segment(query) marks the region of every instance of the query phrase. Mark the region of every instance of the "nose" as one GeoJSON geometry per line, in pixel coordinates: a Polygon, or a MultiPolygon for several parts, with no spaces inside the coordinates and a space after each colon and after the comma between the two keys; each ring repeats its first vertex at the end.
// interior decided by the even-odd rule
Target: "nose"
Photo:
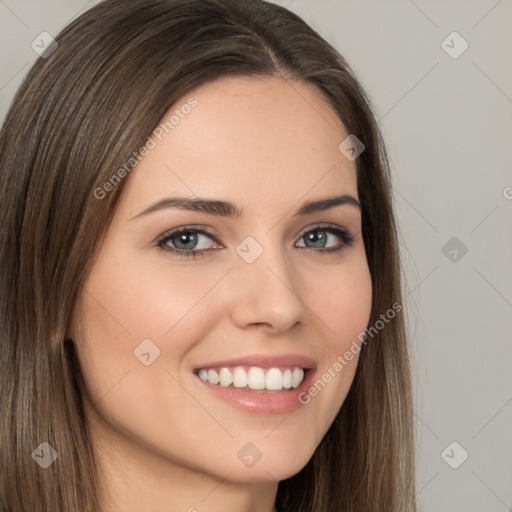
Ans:
{"type": "Polygon", "coordinates": [[[234,284],[231,301],[233,322],[241,329],[263,325],[276,334],[284,332],[294,327],[296,323],[304,322],[307,311],[306,302],[300,295],[300,281],[299,277],[292,267],[291,262],[287,261],[281,249],[266,249],[253,261],[249,263],[241,256],[236,262],[231,277],[234,284]]]}

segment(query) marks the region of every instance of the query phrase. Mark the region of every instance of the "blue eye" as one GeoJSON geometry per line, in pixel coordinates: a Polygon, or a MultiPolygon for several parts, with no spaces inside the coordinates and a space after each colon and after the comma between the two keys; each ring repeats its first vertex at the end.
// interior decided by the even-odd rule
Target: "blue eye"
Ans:
{"type": "Polygon", "coordinates": [[[354,237],[347,229],[332,225],[328,226],[318,226],[308,230],[303,233],[300,239],[304,239],[314,244],[320,244],[319,250],[312,252],[336,252],[341,251],[352,245],[355,239],[354,237]],[[324,248],[322,244],[329,242],[329,236],[324,235],[323,233],[327,233],[332,236],[338,237],[342,242],[336,246],[329,248],[324,248]]]}
{"type": "MultiPolygon", "coordinates": [[[[198,249],[196,246],[201,238],[208,238],[219,244],[217,236],[203,228],[195,227],[183,227],[171,231],[163,235],[158,241],[157,246],[163,250],[176,254],[181,257],[190,257],[194,258],[211,254],[214,250],[202,248],[198,249]]],[[[300,240],[305,239],[306,243],[318,244],[311,247],[305,246],[300,246],[306,248],[307,252],[320,253],[329,253],[340,252],[353,244],[355,238],[347,229],[334,225],[329,225],[325,226],[316,226],[305,231],[301,235],[300,240]],[[324,244],[328,243],[333,235],[342,241],[337,245],[330,248],[325,248],[324,244]]]]}
{"type": "Polygon", "coordinates": [[[174,230],[166,234],[159,240],[157,245],[162,249],[179,255],[185,257],[192,257],[203,256],[206,251],[205,249],[195,250],[188,249],[187,247],[193,247],[197,242],[200,236],[216,240],[216,236],[201,228],[186,227],[174,230]],[[169,246],[169,242],[172,242],[173,246],[169,246]],[[185,247],[179,247],[180,245],[185,247]]]}

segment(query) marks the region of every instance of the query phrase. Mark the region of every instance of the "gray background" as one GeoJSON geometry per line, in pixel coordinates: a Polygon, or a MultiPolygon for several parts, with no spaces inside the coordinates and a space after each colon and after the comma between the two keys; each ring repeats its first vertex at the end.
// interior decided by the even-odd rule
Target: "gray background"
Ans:
{"type": "MultiPolygon", "coordinates": [[[[512,503],[512,269],[512,151],[512,4],[511,0],[433,1],[391,0],[386,2],[353,0],[275,0],[303,17],[344,55],[370,94],[390,153],[394,180],[394,197],[399,222],[404,269],[407,318],[414,354],[415,408],[418,464],[417,485],[420,510],[427,512],[505,512],[512,503]],[[470,46],[457,59],[448,55],[462,49],[462,40],[449,35],[456,30],[470,46]]],[[[43,30],[55,35],[72,19],[96,2],[81,0],[0,0],[0,119],[2,119],[15,92],[36,56],[30,45],[43,30]]]]}

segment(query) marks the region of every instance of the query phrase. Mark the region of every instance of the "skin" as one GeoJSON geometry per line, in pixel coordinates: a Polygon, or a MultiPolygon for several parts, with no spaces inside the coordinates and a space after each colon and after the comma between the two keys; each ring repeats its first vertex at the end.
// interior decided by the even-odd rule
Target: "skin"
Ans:
{"type": "MultiPolygon", "coordinates": [[[[252,354],[295,353],[312,357],[317,363],[320,377],[367,327],[371,308],[372,288],[362,235],[360,210],[348,204],[299,218],[292,216],[305,201],[346,193],[358,199],[355,162],[346,159],[337,147],[349,134],[314,86],[305,82],[288,82],[279,78],[264,79],[227,77],[197,89],[175,104],[183,106],[191,96],[199,103],[127,176],[120,200],[79,300],[69,334],[75,342],[85,382],[84,396],[86,416],[98,455],[109,511],[272,512],[279,481],[294,475],[306,465],[338,413],[353,380],[358,360],[357,355],[306,405],[287,415],[259,415],[236,409],[204,390],[191,368],[200,363],[252,354]],[[131,220],[154,202],[171,195],[229,200],[245,210],[245,216],[235,219],[176,209],[163,209],[131,220]],[[158,239],[171,229],[193,224],[218,235],[218,241],[200,234],[194,249],[210,249],[209,255],[181,257],[157,247],[158,239]],[[328,222],[349,230],[355,241],[340,252],[320,253],[321,246],[308,244],[303,232],[328,222]],[[236,253],[236,247],[249,235],[263,248],[263,253],[250,265],[236,253]],[[151,339],[161,354],[147,367],[133,353],[143,339],[151,339]],[[260,460],[248,469],[235,455],[249,441],[263,454],[260,460]]],[[[344,244],[338,235],[330,234],[324,245],[328,248],[344,244]]],[[[179,238],[166,244],[179,250],[179,238]]]]}

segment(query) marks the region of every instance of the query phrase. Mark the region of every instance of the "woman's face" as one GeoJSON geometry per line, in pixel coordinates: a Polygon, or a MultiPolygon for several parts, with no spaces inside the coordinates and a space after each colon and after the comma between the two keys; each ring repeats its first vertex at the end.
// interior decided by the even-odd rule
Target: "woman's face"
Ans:
{"type": "Polygon", "coordinates": [[[225,78],[194,91],[176,103],[163,119],[165,123],[174,112],[174,122],[151,137],[156,144],[128,176],[113,218],[87,280],[70,334],[76,345],[85,383],[86,413],[93,432],[100,433],[105,446],[125,462],[138,460],[142,472],[173,471],[182,476],[201,473],[238,482],[282,480],[296,473],[308,462],[340,409],[354,377],[358,358],[355,349],[351,361],[343,357],[369,322],[372,289],[362,236],[355,164],[337,148],[349,134],[312,84],[277,79],[225,78]],[[221,202],[191,208],[172,206],[176,198],[221,202]],[[349,196],[354,199],[324,208],[304,206],[338,196],[349,196]],[[170,233],[187,227],[182,234],[170,233]]]}

